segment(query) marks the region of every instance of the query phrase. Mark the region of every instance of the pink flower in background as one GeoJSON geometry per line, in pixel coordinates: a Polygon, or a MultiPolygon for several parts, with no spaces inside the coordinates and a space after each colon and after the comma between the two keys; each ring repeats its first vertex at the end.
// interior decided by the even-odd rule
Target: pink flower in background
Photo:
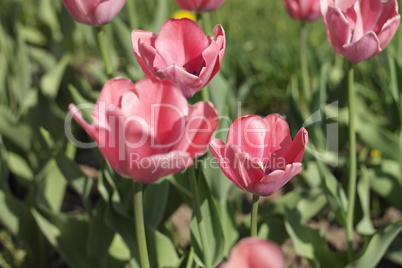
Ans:
{"type": "Polygon", "coordinates": [[[74,118],[96,142],[101,152],[116,172],[122,175],[132,177],[136,182],[151,183],[158,179],[193,165],[192,159],[205,153],[209,141],[218,124],[218,114],[211,102],[199,102],[194,105],[189,105],[186,99],[178,88],[171,81],[154,78],[145,78],[134,84],[129,79],[117,78],[108,81],[103,88],[91,116],[93,121],[90,125],[83,119],[81,111],[73,104],[69,105],[70,112],[74,118]]]}
{"type": "Polygon", "coordinates": [[[225,34],[223,28],[218,24],[214,29],[214,36],[206,36],[200,26],[195,22],[187,18],[179,19],[172,18],[166,21],[163,25],[158,34],[147,31],[137,30],[132,31],[132,44],[136,58],[142,69],[147,76],[155,76],[171,80],[177,84],[186,98],[191,97],[205,86],[215,75],[219,71],[221,62],[225,51],[225,34]]]}
{"type": "Polygon", "coordinates": [[[291,17],[297,20],[310,21],[315,20],[321,16],[320,9],[320,0],[284,0],[286,8],[291,17]]]}
{"type": "Polygon", "coordinates": [[[256,238],[248,237],[241,240],[231,249],[228,261],[220,265],[219,268],[285,268],[286,266],[284,256],[279,246],[272,242],[256,238]]]}
{"type": "Polygon", "coordinates": [[[236,119],[229,129],[226,144],[222,141],[218,139],[213,139],[210,143],[210,150],[225,175],[239,188],[254,194],[261,196],[266,196],[270,195],[283,186],[293,177],[297,174],[301,172],[302,159],[305,148],[308,142],[308,132],[303,128],[300,130],[293,141],[292,140],[287,122],[279,114],[271,114],[264,118],[253,115],[244,116],[236,119]]]}
{"type": "Polygon", "coordinates": [[[400,21],[400,16],[398,12],[398,4],[396,0],[388,0],[384,1],[380,0],[321,0],[321,10],[327,30],[327,36],[335,51],[351,62],[356,63],[368,59],[382,51],[391,41],[398,28],[400,21]]]}
{"type": "Polygon", "coordinates": [[[108,23],[112,21],[114,17],[118,14],[123,7],[127,0],[63,0],[64,5],[72,17],[79,22],[85,24],[95,26],[100,26],[108,23]]]}
{"type": "Polygon", "coordinates": [[[183,9],[188,10],[195,13],[206,12],[212,11],[218,8],[222,5],[225,0],[176,0],[177,4],[183,9]]]}

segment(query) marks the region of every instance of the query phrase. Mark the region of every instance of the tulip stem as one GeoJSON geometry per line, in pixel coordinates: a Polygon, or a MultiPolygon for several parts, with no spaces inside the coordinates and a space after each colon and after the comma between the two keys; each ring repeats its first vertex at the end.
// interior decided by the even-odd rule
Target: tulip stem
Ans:
{"type": "Polygon", "coordinates": [[[302,97],[302,101],[306,101],[308,102],[311,98],[311,87],[308,68],[307,51],[307,40],[308,34],[307,36],[308,31],[306,23],[302,20],[300,27],[300,60],[302,76],[303,92],[301,95],[302,97]]]}
{"type": "Polygon", "coordinates": [[[205,86],[202,90],[202,97],[203,101],[210,101],[209,93],[208,88],[208,86],[205,86]]]}
{"type": "Polygon", "coordinates": [[[203,220],[201,209],[200,200],[198,190],[196,177],[195,170],[193,166],[192,166],[188,168],[190,179],[190,185],[193,198],[192,197],[193,203],[193,210],[196,217],[199,232],[201,243],[202,249],[204,256],[204,263],[206,268],[210,268],[211,267],[211,263],[209,253],[207,246],[208,246],[207,239],[207,234],[203,220]]]}
{"type": "Polygon", "coordinates": [[[257,237],[258,234],[257,229],[258,216],[259,198],[261,198],[257,195],[253,194],[252,202],[251,221],[251,227],[250,225],[251,232],[251,236],[253,237],[257,237]]]}
{"type": "Polygon", "coordinates": [[[356,154],[356,145],[355,122],[355,103],[354,80],[354,65],[351,63],[349,63],[348,80],[348,102],[349,124],[349,160],[348,201],[346,220],[346,232],[348,251],[348,260],[352,262],[354,253],[353,246],[353,227],[354,211],[356,195],[356,171],[357,167],[356,154]]]}
{"type": "Polygon", "coordinates": [[[149,262],[145,232],[144,222],[143,209],[143,183],[135,183],[133,180],[134,198],[134,217],[136,233],[138,250],[139,250],[140,262],[142,268],[150,268],[149,262]]]}
{"type": "Polygon", "coordinates": [[[131,30],[136,29],[138,28],[138,24],[136,8],[136,3],[135,5],[136,0],[128,0],[127,3],[128,12],[130,24],[131,30]]]}
{"type": "Polygon", "coordinates": [[[98,27],[96,27],[97,31],[97,35],[100,48],[101,52],[104,62],[108,78],[112,78],[113,76],[113,72],[111,63],[108,52],[107,51],[104,32],[104,27],[102,26],[98,27]]]}

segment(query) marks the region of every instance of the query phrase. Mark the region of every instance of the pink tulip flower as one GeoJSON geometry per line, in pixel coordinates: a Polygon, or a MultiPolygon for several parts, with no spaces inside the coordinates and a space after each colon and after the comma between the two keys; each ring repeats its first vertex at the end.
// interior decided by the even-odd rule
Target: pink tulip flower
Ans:
{"type": "Polygon", "coordinates": [[[207,12],[212,11],[218,8],[222,5],[225,0],[176,0],[177,4],[183,9],[196,13],[207,12]]]}
{"type": "Polygon", "coordinates": [[[249,238],[244,238],[235,245],[231,250],[229,256],[228,261],[217,267],[221,268],[285,268],[286,266],[284,256],[279,246],[272,242],[256,238],[248,237],[249,238]]]}
{"type": "Polygon", "coordinates": [[[210,143],[210,150],[218,164],[226,176],[239,188],[254,194],[261,196],[268,196],[274,193],[278,189],[284,186],[292,177],[301,172],[302,159],[308,140],[308,133],[304,128],[300,129],[294,140],[292,140],[287,122],[279,114],[271,114],[264,118],[253,115],[244,116],[235,120],[229,129],[226,145],[223,141],[215,138],[210,143]]]}
{"type": "Polygon", "coordinates": [[[157,35],[151,32],[139,30],[132,31],[132,42],[134,53],[140,66],[147,76],[155,76],[171,80],[177,84],[186,98],[191,97],[205,86],[215,75],[219,71],[221,62],[225,51],[225,34],[223,28],[218,24],[214,29],[214,36],[206,36],[200,26],[195,22],[186,18],[178,19],[172,18],[165,22],[157,35]]]}
{"type": "Polygon", "coordinates": [[[284,0],[286,8],[291,17],[297,20],[307,21],[311,21],[315,20],[321,16],[320,9],[320,0],[284,0]]]}
{"type": "Polygon", "coordinates": [[[192,159],[205,153],[209,141],[218,124],[218,114],[211,102],[199,102],[194,105],[190,105],[175,84],[167,80],[160,80],[156,78],[145,78],[134,84],[129,79],[117,78],[108,81],[103,88],[91,115],[93,122],[89,124],[83,118],[81,112],[76,105],[70,104],[69,109],[74,118],[96,142],[101,152],[116,172],[124,176],[131,177],[135,182],[151,183],[160,178],[184,169],[194,164],[192,159]]]}
{"type": "Polygon", "coordinates": [[[63,0],[63,3],[67,10],[74,19],[80,23],[89,25],[94,26],[99,26],[107,24],[112,21],[114,17],[118,14],[123,7],[127,0],[63,0]]]}
{"type": "Polygon", "coordinates": [[[368,59],[382,51],[391,41],[398,28],[400,21],[400,16],[398,12],[398,4],[396,0],[336,0],[321,0],[321,10],[327,30],[327,37],[336,52],[351,62],[356,63],[368,59]]]}

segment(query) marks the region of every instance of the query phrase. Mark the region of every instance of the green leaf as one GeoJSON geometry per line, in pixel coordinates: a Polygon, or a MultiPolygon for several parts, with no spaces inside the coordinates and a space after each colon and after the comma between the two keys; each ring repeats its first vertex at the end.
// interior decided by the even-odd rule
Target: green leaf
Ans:
{"type": "Polygon", "coordinates": [[[32,209],[32,213],[39,227],[51,245],[60,253],[63,258],[71,267],[84,268],[99,268],[99,260],[90,257],[87,252],[86,243],[88,241],[89,229],[88,219],[80,215],[72,215],[53,213],[44,209],[37,209],[39,210],[32,209]]]}
{"type": "Polygon", "coordinates": [[[34,175],[33,171],[28,162],[24,157],[17,153],[10,151],[9,150],[7,157],[8,162],[8,166],[11,172],[15,175],[28,181],[32,181],[34,176],[34,175]]]}
{"type": "Polygon", "coordinates": [[[24,246],[28,253],[27,257],[30,267],[44,267],[45,263],[44,239],[39,230],[34,218],[33,218],[27,205],[9,194],[0,189],[0,224],[6,228],[14,236],[18,237],[24,242],[24,246]]]}
{"type": "Polygon", "coordinates": [[[327,200],[324,193],[320,190],[317,189],[317,191],[311,191],[311,195],[307,198],[300,199],[296,206],[298,211],[300,212],[301,219],[301,224],[304,224],[313,217],[320,211],[324,208],[327,203],[327,200]]]}
{"type": "Polygon", "coordinates": [[[53,69],[44,74],[40,81],[40,86],[43,93],[43,94],[51,99],[54,99],[57,95],[60,88],[61,81],[64,75],[65,70],[69,63],[71,58],[69,54],[65,54],[53,69]]]}
{"type": "Polygon", "coordinates": [[[370,207],[370,184],[369,179],[370,181],[370,176],[366,167],[362,167],[361,169],[361,173],[362,175],[358,183],[357,187],[357,191],[360,201],[363,213],[363,218],[360,220],[356,226],[357,231],[362,234],[366,235],[373,234],[375,231],[373,224],[371,220],[370,207]]]}
{"type": "Polygon", "coordinates": [[[171,267],[177,264],[179,260],[175,247],[172,242],[167,236],[156,230],[146,228],[147,245],[149,249],[149,253],[150,265],[152,267],[171,267]]]}
{"type": "Polygon", "coordinates": [[[317,161],[320,172],[323,182],[323,188],[329,204],[331,208],[334,212],[338,220],[344,225],[346,221],[347,199],[346,195],[343,189],[332,173],[328,169],[323,163],[317,161]]]}
{"type": "MultiPolygon", "coordinates": [[[[203,251],[208,251],[208,253],[211,258],[211,263],[207,266],[212,267],[217,266],[221,261],[224,255],[225,245],[224,235],[220,218],[216,205],[216,202],[211,194],[204,178],[200,175],[198,185],[198,189],[199,193],[202,218],[201,224],[203,224],[206,230],[207,237],[205,242],[206,246],[203,251]]],[[[192,218],[190,225],[191,235],[191,243],[195,250],[195,258],[199,265],[203,265],[201,260],[204,260],[204,254],[202,250],[202,245],[196,217],[195,217],[194,212],[192,218]]]]}
{"type": "Polygon", "coordinates": [[[314,266],[312,267],[345,267],[347,261],[345,256],[333,253],[328,249],[324,231],[320,229],[312,229],[308,227],[302,226],[300,223],[301,219],[298,211],[288,211],[285,216],[285,225],[286,229],[292,240],[297,254],[305,258],[309,259],[314,266]]]}
{"type": "Polygon", "coordinates": [[[9,140],[22,149],[27,151],[31,148],[32,142],[32,131],[28,125],[18,122],[8,109],[7,111],[4,107],[0,107],[0,133],[4,138],[9,140]],[[18,133],[18,135],[15,134],[18,133]]]}
{"type": "Polygon", "coordinates": [[[402,220],[394,223],[387,226],[381,230],[376,232],[369,241],[368,245],[362,255],[357,259],[351,263],[349,263],[345,268],[375,267],[377,263],[381,260],[389,246],[395,238],[402,230],[402,220]]]}
{"type": "MultiPolygon", "coordinates": [[[[90,221],[89,226],[89,231],[87,245],[88,253],[90,257],[94,258],[99,257],[101,264],[106,264],[109,249],[112,243],[114,237],[114,233],[107,226],[104,220],[106,210],[106,206],[104,202],[100,201],[95,209],[94,214],[90,221]]],[[[129,260],[128,256],[125,260],[129,260]]]]}
{"type": "Polygon", "coordinates": [[[288,235],[285,228],[284,220],[282,217],[272,216],[262,222],[258,232],[258,237],[262,239],[265,239],[273,241],[278,244],[282,244],[288,239],[288,235]]]}
{"type": "Polygon", "coordinates": [[[234,212],[233,211],[231,207],[231,204],[225,201],[221,200],[222,201],[218,201],[217,211],[220,216],[221,221],[222,225],[222,229],[224,237],[225,245],[224,256],[227,256],[229,252],[233,246],[237,241],[239,237],[239,233],[238,229],[236,225],[234,212]]]}
{"type": "Polygon", "coordinates": [[[145,224],[148,228],[156,230],[160,223],[163,217],[168,202],[169,190],[170,184],[168,180],[160,180],[155,183],[151,184],[147,186],[144,192],[144,211],[146,211],[144,218],[145,224]],[[157,197],[157,202],[154,201],[157,197]]]}
{"type": "Polygon", "coordinates": [[[91,192],[93,184],[93,179],[85,175],[75,162],[68,158],[63,154],[58,154],[55,158],[58,168],[62,175],[68,182],[75,191],[81,196],[84,201],[89,199],[89,196],[91,192]]]}
{"type": "Polygon", "coordinates": [[[40,181],[38,187],[38,194],[37,199],[42,205],[51,210],[56,212],[60,210],[64,197],[65,190],[67,183],[63,175],[57,165],[55,160],[51,159],[47,164],[42,172],[44,173],[43,178],[37,178],[41,180],[40,181]]]}
{"type": "Polygon", "coordinates": [[[402,190],[402,175],[400,172],[400,166],[398,162],[389,160],[383,160],[381,165],[374,166],[369,169],[365,175],[369,177],[371,189],[377,193],[382,197],[388,201],[394,206],[402,211],[402,204],[400,199],[402,190]]]}

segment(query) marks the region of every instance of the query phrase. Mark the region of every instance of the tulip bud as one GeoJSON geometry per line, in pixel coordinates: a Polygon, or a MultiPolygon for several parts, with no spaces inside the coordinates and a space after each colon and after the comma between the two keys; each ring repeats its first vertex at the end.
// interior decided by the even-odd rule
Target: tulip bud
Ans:
{"type": "Polygon", "coordinates": [[[80,23],[89,25],[94,26],[99,26],[107,24],[112,21],[114,17],[118,14],[123,7],[127,0],[63,0],[63,3],[67,10],[74,19],[80,23]]]}
{"type": "Polygon", "coordinates": [[[319,0],[284,0],[286,8],[291,17],[297,20],[308,21],[316,20],[316,19],[320,17],[321,13],[320,12],[320,4],[319,0]]]}
{"type": "Polygon", "coordinates": [[[222,5],[225,0],[176,0],[177,4],[183,9],[188,10],[195,13],[207,12],[212,11],[218,8],[222,5]]]}

